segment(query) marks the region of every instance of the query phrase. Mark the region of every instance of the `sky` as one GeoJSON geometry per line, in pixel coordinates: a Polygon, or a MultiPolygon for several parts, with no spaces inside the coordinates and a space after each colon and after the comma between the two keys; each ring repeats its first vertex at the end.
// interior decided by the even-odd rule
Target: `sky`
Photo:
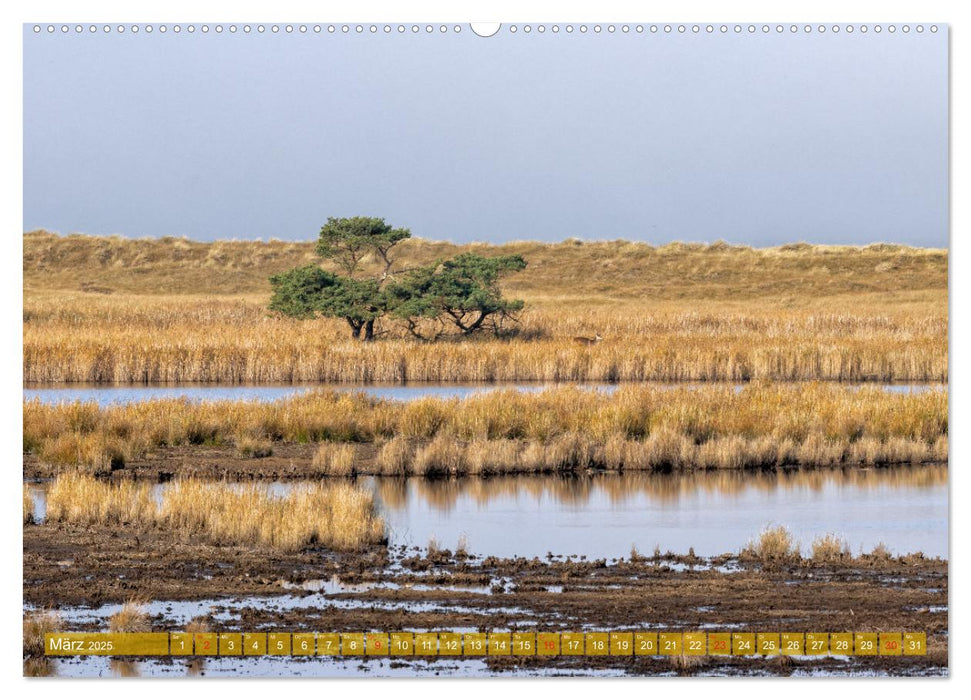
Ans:
{"type": "Polygon", "coordinates": [[[834,244],[900,243],[936,247],[948,246],[948,29],[933,33],[763,33],[610,33],[501,31],[488,39],[463,31],[348,33],[200,33],[34,32],[24,27],[24,230],[218,239],[312,240],[328,216],[378,216],[423,238],[466,241],[625,239],[661,244],[675,240],[770,245],[799,241],[834,244]]]}

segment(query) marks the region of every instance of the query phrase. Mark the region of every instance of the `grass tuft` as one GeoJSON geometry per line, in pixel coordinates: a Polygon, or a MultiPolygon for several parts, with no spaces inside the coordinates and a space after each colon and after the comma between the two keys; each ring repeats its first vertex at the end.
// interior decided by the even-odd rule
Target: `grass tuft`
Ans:
{"type": "Polygon", "coordinates": [[[414,449],[408,440],[399,437],[395,437],[381,445],[376,458],[376,472],[385,475],[404,475],[410,472],[414,449]]]}
{"type": "Polygon", "coordinates": [[[776,563],[790,560],[799,557],[799,549],[788,529],[783,526],[768,527],[754,540],[750,542],[747,548],[743,550],[743,554],[762,561],[764,563],[776,563]]]}
{"type": "Polygon", "coordinates": [[[872,549],[868,556],[873,559],[880,561],[888,561],[893,559],[893,555],[889,548],[882,542],[880,542],[872,549]]]}
{"type": "Polygon", "coordinates": [[[144,607],[144,603],[131,599],[124,603],[120,611],[111,616],[108,621],[108,628],[110,632],[124,632],[128,633],[141,632],[147,632],[151,630],[149,616],[144,607]]]}
{"type": "Polygon", "coordinates": [[[815,538],[812,544],[812,560],[817,563],[824,564],[836,564],[848,560],[852,558],[852,553],[846,540],[839,537],[834,534],[829,534],[815,538]]]}
{"type": "Polygon", "coordinates": [[[271,441],[265,438],[258,436],[249,436],[245,435],[238,438],[235,442],[237,451],[240,456],[250,458],[264,458],[273,455],[273,446],[271,441]]]}
{"type": "Polygon", "coordinates": [[[45,634],[63,631],[63,619],[59,613],[53,610],[35,610],[25,614],[23,621],[23,653],[27,656],[43,657],[44,653],[45,634]]]}
{"type": "Polygon", "coordinates": [[[331,476],[352,476],[355,472],[356,449],[353,445],[322,442],[318,447],[313,458],[313,466],[319,473],[331,476]]]}
{"type": "Polygon", "coordinates": [[[23,659],[23,677],[48,677],[56,675],[56,670],[52,661],[46,657],[38,657],[30,656],[23,659]]]}

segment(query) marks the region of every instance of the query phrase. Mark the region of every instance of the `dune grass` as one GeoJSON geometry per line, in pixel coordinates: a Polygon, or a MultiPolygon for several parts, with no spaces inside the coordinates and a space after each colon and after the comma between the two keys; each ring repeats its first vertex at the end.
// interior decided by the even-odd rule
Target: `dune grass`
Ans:
{"type": "Polygon", "coordinates": [[[294,488],[285,495],[275,495],[266,485],[182,480],[165,489],[159,501],[154,498],[150,486],[143,484],[105,482],[84,474],[68,473],[56,477],[48,493],[48,521],[90,525],[124,525],[161,528],[184,537],[203,536],[216,544],[259,545],[282,551],[295,551],[315,545],[341,550],[355,550],[384,541],[384,522],[377,514],[373,497],[368,491],[348,483],[311,484],[294,488]]]}
{"type": "MultiPolygon", "coordinates": [[[[668,299],[696,293],[711,298],[710,290],[732,290],[735,296],[748,297],[812,291],[824,295],[866,291],[901,291],[913,289],[946,289],[947,251],[883,243],[864,246],[837,246],[797,243],[761,249],[718,242],[711,244],[674,242],[659,246],[624,240],[602,241],[567,240],[553,243],[523,241],[494,245],[479,242],[462,245],[413,237],[395,247],[399,267],[405,269],[471,251],[486,256],[517,254],[529,260],[530,268],[510,279],[510,289],[517,294],[574,291],[579,297],[593,290],[603,296],[606,290],[668,299]]],[[[268,276],[319,260],[314,251],[313,231],[307,241],[194,241],[183,238],[136,239],[117,236],[60,235],[42,230],[23,235],[25,281],[28,287],[83,291],[95,297],[128,292],[140,294],[211,293],[227,295],[270,292],[268,276]]],[[[362,273],[381,271],[381,260],[364,260],[362,273]]]]}
{"type": "Polygon", "coordinates": [[[624,386],[611,393],[563,386],[536,393],[508,391],[475,394],[462,399],[425,398],[410,402],[379,400],[362,393],[317,391],[272,402],[227,401],[195,403],[182,400],[161,400],[100,408],[93,403],[47,405],[35,400],[24,403],[24,450],[47,464],[80,467],[97,473],[109,458],[86,447],[101,444],[130,461],[157,447],[235,445],[248,435],[275,442],[320,443],[314,463],[322,474],[366,473],[448,475],[577,470],[596,468],[624,470],[693,469],[737,469],[795,465],[816,466],[906,464],[947,461],[947,390],[908,393],[820,384],[753,384],[740,387],[713,385],[692,387],[624,386]],[[373,444],[376,456],[364,462],[355,444],[373,444]]]}
{"type": "Polygon", "coordinates": [[[364,344],[351,341],[342,320],[289,320],[267,313],[269,275],[313,260],[312,243],[194,242],[180,239],[136,240],[32,233],[24,236],[24,380],[30,382],[265,382],[546,381],[735,380],[947,381],[947,253],[889,245],[842,247],[795,245],[756,250],[745,246],[673,244],[657,247],[623,241],[458,246],[415,239],[402,244],[401,265],[406,268],[460,252],[524,255],[530,267],[510,277],[504,291],[528,303],[515,338],[425,343],[411,341],[402,327],[383,321],[379,342],[364,344]],[[593,345],[577,345],[573,336],[602,335],[604,341],[593,345]]]}

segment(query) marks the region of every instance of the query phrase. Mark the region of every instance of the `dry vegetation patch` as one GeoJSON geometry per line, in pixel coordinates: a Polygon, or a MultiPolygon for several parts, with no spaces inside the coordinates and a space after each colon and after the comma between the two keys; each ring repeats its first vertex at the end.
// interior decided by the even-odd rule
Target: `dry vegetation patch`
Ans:
{"type": "Polygon", "coordinates": [[[53,610],[42,609],[29,612],[24,615],[23,622],[23,651],[25,656],[35,656],[40,657],[44,655],[45,634],[62,631],[63,625],[63,619],[57,611],[53,610]]]}
{"type": "Polygon", "coordinates": [[[95,403],[45,404],[35,400],[24,403],[24,448],[45,463],[108,474],[118,451],[128,461],[161,447],[238,445],[252,439],[267,451],[276,443],[319,443],[312,465],[317,474],[339,476],[363,473],[449,475],[581,470],[591,468],[634,470],[768,468],[789,465],[815,466],[913,464],[947,461],[947,392],[944,388],[915,393],[823,384],[753,384],[741,387],[716,385],[671,388],[650,385],[624,386],[610,392],[569,387],[552,388],[541,392],[495,391],[459,399],[429,398],[408,402],[376,399],[362,393],[315,391],[268,403],[228,401],[195,403],[184,400],[159,400],[100,408],[95,403]],[[64,448],[79,445],[104,445],[111,453],[64,448]]]}
{"type": "Polygon", "coordinates": [[[344,321],[283,319],[267,311],[270,275],[314,260],[312,243],[196,242],[179,239],[139,240],[54,235],[41,232],[24,236],[24,380],[30,382],[268,382],[543,381],[736,380],[947,381],[947,252],[894,246],[840,247],[799,245],[758,250],[740,246],[671,244],[657,248],[630,242],[482,245],[457,246],[417,239],[401,242],[401,266],[407,268],[463,252],[525,256],[530,266],[509,278],[504,293],[527,301],[521,324],[511,338],[423,343],[408,339],[406,329],[388,321],[379,329],[380,341],[366,344],[350,341],[344,321]],[[603,342],[578,345],[572,338],[600,334],[603,342]],[[112,295],[90,291],[111,284],[112,295]]]}
{"type": "Polygon", "coordinates": [[[749,543],[748,547],[741,552],[741,556],[758,559],[767,564],[776,564],[800,558],[799,547],[789,530],[783,526],[768,527],[759,535],[749,543]]]}
{"type": "Polygon", "coordinates": [[[377,514],[372,493],[348,483],[309,484],[296,487],[279,496],[266,485],[182,480],[175,483],[156,498],[150,485],[130,482],[110,483],[82,474],[63,474],[54,480],[47,497],[47,519],[55,523],[160,527],[180,537],[203,536],[218,544],[259,545],[285,551],[293,551],[315,545],[341,550],[354,550],[385,541],[384,522],[377,514]]]}
{"type": "Polygon", "coordinates": [[[113,632],[134,633],[151,631],[151,626],[149,616],[145,609],[145,603],[131,599],[124,603],[119,611],[111,616],[108,621],[108,631],[113,632]]]}

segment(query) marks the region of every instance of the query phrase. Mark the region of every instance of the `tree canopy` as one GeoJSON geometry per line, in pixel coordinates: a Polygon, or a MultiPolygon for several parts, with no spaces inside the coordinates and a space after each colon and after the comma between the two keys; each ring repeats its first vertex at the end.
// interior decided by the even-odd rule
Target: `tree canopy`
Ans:
{"type": "Polygon", "coordinates": [[[367,340],[373,337],[373,325],[375,320],[386,311],[378,284],[372,280],[358,280],[333,274],[315,265],[304,266],[270,277],[273,293],[269,308],[291,317],[305,319],[320,316],[325,317],[344,318],[351,328],[353,337],[360,337],[363,328],[367,340]]]}
{"type": "Polygon", "coordinates": [[[316,251],[321,257],[332,260],[349,276],[354,276],[358,270],[362,261],[371,254],[382,261],[384,265],[384,273],[388,273],[394,263],[389,253],[397,243],[411,236],[410,230],[405,228],[394,228],[385,222],[383,218],[367,217],[334,218],[330,217],[320,231],[316,251]]]}
{"type": "Polygon", "coordinates": [[[497,283],[504,274],[524,269],[527,262],[519,255],[488,257],[467,253],[432,266],[415,269],[388,287],[389,307],[393,316],[406,321],[410,331],[417,335],[417,321],[422,318],[439,319],[452,324],[464,335],[482,329],[489,320],[500,322],[523,308],[524,301],[504,299],[497,283]]]}
{"type": "Polygon", "coordinates": [[[328,317],[345,319],[356,339],[373,340],[376,321],[384,316],[403,321],[414,336],[427,339],[428,334],[421,331],[422,321],[436,321],[440,329],[431,336],[437,337],[443,328],[451,327],[466,335],[487,328],[497,333],[507,319],[515,320],[515,313],[523,308],[524,301],[503,298],[498,282],[504,275],[526,268],[526,261],[519,255],[488,257],[467,253],[426,266],[394,274],[391,252],[394,246],[411,235],[407,228],[394,228],[380,218],[354,217],[350,218],[329,218],[321,229],[316,252],[339,268],[340,273],[330,272],[315,264],[296,268],[269,278],[274,291],[268,308],[284,315],[301,319],[328,317]],[[371,256],[383,264],[383,270],[378,277],[361,278],[362,263],[371,256]]]}

